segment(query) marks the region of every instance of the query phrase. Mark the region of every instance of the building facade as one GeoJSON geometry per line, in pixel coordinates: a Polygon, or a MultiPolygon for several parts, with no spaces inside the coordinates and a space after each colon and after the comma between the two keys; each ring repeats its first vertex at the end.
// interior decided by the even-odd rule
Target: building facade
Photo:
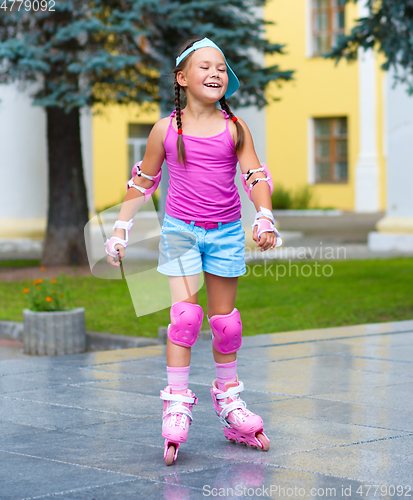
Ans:
{"type": "Polygon", "coordinates": [[[345,4],[342,0],[272,0],[266,6],[266,18],[276,24],[267,28],[270,41],[281,41],[286,44],[284,57],[268,57],[267,64],[277,63],[286,68],[295,70],[294,82],[284,85],[280,91],[274,83],[269,90],[269,95],[281,98],[267,107],[267,152],[269,165],[275,181],[288,188],[310,184],[316,203],[321,207],[331,207],[362,212],[373,212],[385,209],[386,201],[386,169],[384,111],[384,73],[380,68],[383,59],[373,52],[360,53],[358,60],[352,63],[342,60],[337,66],[333,60],[324,58],[322,54],[328,52],[337,39],[354,26],[354,20],[366,13],[363,2],[345,4]]]}
{"type": "MultiPolygon", "coordinates": [[[[357,61],[349,64],[343,59],[338,65],[322,56],[341,35],[351,29],[356,19],[366,14],[364,2],[344,4],[343,0],[270,0],[265,7],[265,18],[276,23],[267,27],[269,40],[286,43],[285,56],[267,57],[266,64],[279,64],[282,69],[295,69],[295,79],[279,88],[274,83],[268,90],[269,96],[278,97],[265,110],[243,109],[235,111],[249,124],[260,161],[268,164],[275,183],[289,189],[310,185],[318,206],[361,212],[376,212],[390,207],[391,215],[396,217],[395,201],[389,206],[388,189],[393,200],[398,189],[406,189],[396,183],[387,171],[387,165],[400,165],[401,148],[397,123],[411,123],[411,102],[403,90],[392,88],[390,75],[381,71],[382,57],[373,51],[361,52],[357,61]],[[399,147],[389,149],[389,139],[399,147]]],[[[15,237],[42,237],[46,226],[47,206],[47,159],[45,111],[41,108],[33,107],[27,94],[20,94],[14,86],[0,85],[0,129],[2,140],[0,144],[0,159],[3,182],[0,188],[0,238],[15,237]]],[[[150,128],[160,117],[158,108],[143,112],[137,105],[104,107],[101,114],[81,113],[82,149],[89,206],[91,214],[122,202],[132,165],[142,158],[150,128]]],[[[253,208],[241,187],[237,176],[247,226],[253,221],[253,208]]],[[[406,172],[410,170],[413,154],[406,150],[403,159],[406,172]]],[[[411,199],[407,194],[405,205],[411,199]]]]}

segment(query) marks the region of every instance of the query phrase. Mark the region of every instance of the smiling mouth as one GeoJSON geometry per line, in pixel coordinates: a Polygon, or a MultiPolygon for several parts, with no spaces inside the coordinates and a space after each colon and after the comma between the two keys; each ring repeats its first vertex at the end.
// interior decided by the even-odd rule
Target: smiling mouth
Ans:
{"type": "Polygon", "coordinates": [[[221,88],[221,85],[214,83],[208,83],[203,85],[207,86],[209,88],[214,88],[218,89],[221,88]]]}

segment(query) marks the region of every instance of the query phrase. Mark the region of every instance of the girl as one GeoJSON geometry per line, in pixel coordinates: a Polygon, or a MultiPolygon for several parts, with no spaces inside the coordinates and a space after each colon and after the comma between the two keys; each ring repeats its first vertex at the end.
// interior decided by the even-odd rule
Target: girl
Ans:
{"type": "Polygon", "coordinates": [[[160,393],[164,402],[162,434],[165,439],[164,458],[169,466],[176,459],[180,443],[185,442],[192,419],[192,407],[198,400],[188,387],[191,351],[202,325],[203,311],[197,302],[199,272],[204,271],[208,302],[207,316],[213,335],[212,349],[216,367],[216,376],[211,389],[213,403],[227,439],[265,450],[269,450],[269,439],[264,435],[262,418],[250,411],[238,394],[245,388],[236,376],[237,352],[241,345],[242,326],[239,312],[235,307],[238,277],[245,273],[245,235],[240,218],[240,199],[234,180],[238,161],[244,186],[257,211],[253,228],[253,238],[262,251],[282,245],[281,237],[274,226],[271,201],[272,182],[267,166],[260,166],[249,130],[244,121],[234,116],[225,100],[239,88],[238,79],[228,64],[221,49],[207,37],[187,45],[177,59],[175,71],[175,110],[170,117],[162,119],[155,124],[149,136],[144,160],[137,166],[137,174],[129,183],[129,189],[114,229],[114,235],[107,243],[108,263],[118,265],[114,258],[123,259],[133,217],[141,205],[159,185],[161,164],[166,157],[170,179],[161,237],[158,271],[168,276],[172,302],[166,352],[168,386],[160,393]],[[181,111],[180,95],[183,90],[187,104],[181,111]],[[219,102],[221,111],[215,106],[219,102]]]}

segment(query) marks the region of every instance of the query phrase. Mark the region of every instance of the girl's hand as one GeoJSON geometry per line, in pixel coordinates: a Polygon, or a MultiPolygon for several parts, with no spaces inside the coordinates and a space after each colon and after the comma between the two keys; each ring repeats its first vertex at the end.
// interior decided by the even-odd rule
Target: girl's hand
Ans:
{"type": "Polygon", "coordinates": [[[257,226],[254,227],[253,235],[253,239],[256,243],[257,241],[257,246],[261,248],[261,252],[266,250],[275,248],[276,242],[277,242],[277,238],[275,232],[265,232],[261,234],[260,239],[258,239],[257,230],[257,226]]]}
{"type": "Polygon", "coordinates": [[[119,251],[119,261],[116,261],[114,256],[108,255],[107,256],[107,261],[110,265],[119,267],[120,265],[120,261],[124,258],[125,254],[125,249],[122,245],[118,244],[117,243],[114,248],[119,251]]]}

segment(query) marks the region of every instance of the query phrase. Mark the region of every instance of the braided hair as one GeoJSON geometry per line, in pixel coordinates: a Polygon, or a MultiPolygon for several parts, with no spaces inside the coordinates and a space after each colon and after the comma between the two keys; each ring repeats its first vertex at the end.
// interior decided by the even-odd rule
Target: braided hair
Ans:
{"type": "MultiPolygon", "coordinates": [[[[177,73],[183,71],[193,54],[193,51],[184,59],[180,63],[174,70],[175,77],[174,80],[176,120],[178,129],[177,149],[178,157],[178,161],[186,167],[186,156],[183,138],[182,135],[181,104],[180,99],[180,93],[181,87],[177,81],[177,73]]],[[[235,153],[239,152],[242,148],[244,144],[245,134],[242,126],[232,112],[224,95],[219,102],[222,110],[226,112],[235,124],[237,132],[237,141],[235,147],[235,153]]],[[[198,37],[192,40],[186,46],[182,48],[179,54],[180,55],[198,41],[203,39],[198,37]]]]}
{"type": "Polygon", "coordinates": [[[243,128],[239,121],[235,116],[231,110],[224,95],[219,101],[222,110],[226,112],[235,124],[237,132],[237,141],[235,145],[235,153],[238,153],[242,148],[244,144],[245,136],[243,128]]]}
{"type": "Polygon", "coordinates": [[[181,88],[177,81],[176,75],[178,71],[175,71],[174,90],[175,88],[175,98],[176,120],[178,129],[181,133],[178,132],[177,146],[178,157],[178,161],[186,167],[186,156],[182,133],[181,107],[180,98],[180,90],[181,88]]]}

